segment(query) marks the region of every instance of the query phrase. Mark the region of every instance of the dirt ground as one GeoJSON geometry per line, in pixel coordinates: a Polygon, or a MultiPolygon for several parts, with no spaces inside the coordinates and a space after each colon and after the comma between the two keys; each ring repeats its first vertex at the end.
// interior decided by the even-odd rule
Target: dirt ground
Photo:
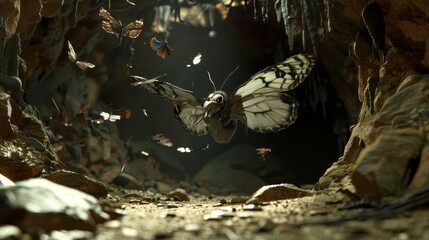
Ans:
{"type": "Polygon", "coordinates": [[[256,205],[243,203],[249,196],[206,196],[196,193],[188,194],[190,201],[174,201],[166,195],[149,190],[145,191],[129,190],[114,188],[106,199],[102,201],[106,205],[119,207],[123,216],[115,220],[109,221],[101,225],[93,237],[97,239],[239,239],[331,239],[396,239],[400,240],[415,239],[429,239],[429,209],[419,209],[411,211],[404,211],[389,218],[381,219],[374,217],[362,217],[358,220],[344,220],[348,217],[364,212],[375,212],[376,210],[363,203],[351,207],[347,194],[332,190],[318,193],[312,196],[286,200],[267,202],[256,205]]]}

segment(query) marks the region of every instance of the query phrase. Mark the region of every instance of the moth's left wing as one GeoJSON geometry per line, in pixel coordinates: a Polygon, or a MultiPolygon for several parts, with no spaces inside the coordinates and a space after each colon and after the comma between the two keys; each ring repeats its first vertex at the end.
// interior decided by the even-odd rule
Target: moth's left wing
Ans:
{"type": "Polygon", "coordinates": [[[298,54],[287,59],[277,64],[268,67],[252,76],[250,80],[239,86],[230,98],[229,106],[231,107],[231,118],[241,120],[251,129],[258,132],[270,132],[282,130],[292,124],[296,120],[298,103],[294,98],[284,93],[299,85],[309,74],[315,63],[313,56],[308,54],[298,54]]]}
{"type": "Polygon", "coordinates": [[[157,79],[158,77],[149,80],[145,78],[137,76],[130,76],[135,82],[131,85],[135,86],[139,86],[143,88],[149,92],[157,95],[165,99],[169,100],[173,103],[174,107],[173,111],[175,116],[181,123],[184,128],[188,131],[195,134],[199,135],[203,135],[208,132],[206,123],[202,119],[204,115],[203,103],[202,99],[198,98],[190,91],[181,88],[167,82],[160,81],[157,79]]]}

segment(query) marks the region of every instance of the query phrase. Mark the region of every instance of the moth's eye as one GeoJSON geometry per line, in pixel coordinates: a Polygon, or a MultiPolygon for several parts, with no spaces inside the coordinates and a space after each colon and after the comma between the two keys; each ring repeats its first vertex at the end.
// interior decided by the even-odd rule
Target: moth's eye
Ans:
{"type": "Polygon", "coordinates": [[[216,98],[216,102],[219,103],[221,103],[223,101],[223,97],[221,96],[220,96],[216,98]]]}

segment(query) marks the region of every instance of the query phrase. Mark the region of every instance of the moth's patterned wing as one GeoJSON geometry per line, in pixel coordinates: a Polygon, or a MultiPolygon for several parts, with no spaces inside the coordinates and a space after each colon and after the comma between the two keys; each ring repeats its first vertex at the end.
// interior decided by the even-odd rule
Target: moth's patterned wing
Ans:
{"type": "Polygon", "coordinates": [[[127,25],[123,30],[123,31],[122,35],[131,38],[137,38],[140,34],[142,30],[144,23],[143,19],[140,19],[136,20],[127,25]]]}
{"type": "Polygon", "coordinates": [[[68,55],[69,59],[79,67],[80,69],[85,70],[87,68],[94,68],[95,66],[95,65],[89,62],[82,61],[78,61],[77,59],[77,55],[71,43],[68,40],[68,49],[69,47],[68,55]]]}
{"type": "Polygon", "coordinates": [[[208,132],[207,125],[202,119],[204,115],[203,103],[202,99],[198,98],[190,91],[186,90],[174,85],[167,82],[160,81],[156,79],[152,79],[148,80],[142,77],[136,76],[131,76],[132,80],[137,81],[131,85],[135,86],[139,86],[143,88],[149,92],[157,95],[165,99],[169,100],[173,103],[174,107],[173,111],[175,116],[181,123],[184,128],[188,131],[195,134],[199,135],[203,135],[208,132]]]}
{"type": "Polygon", "coordinates": [[[102,27],[106,32],[114,35],[119,38],[121,34],[122,30],[122,26],[121,22],[113,18],[107,10],[102,7],[101,7],[99,12],[99,16],[103,17],[104,19],[102,22],[102,27]]]}
{"type": "Polygon", "coordinates": [[[85,70],[87,68],[94,68],[95,66],[95,65],[89,62],[81,61],[76,61],[76,64],[80,69],[85,70]]]}
{"type": "Polygon", "coordinates": [[[68,55],[69,59],[73,62],[76,62],[77,58],[76,53],[71,43],[68,40],[68,49],[69,47],[68,55]]]}
{"type": "MultiPolygon", "coordinates": [[[[238,101],[242,106],[242,112],[234,113],[237,117],[244,115],[247,127],[258,132],[269,132],[278,131],[286,128],[294,122],[297,116],[298,102],[292,97],[284,93],[298,86],[309,74],[315,63],[313,56],[308,54],[299,54],[289,58],[284,61],[272,66],[270,66],[252,76],[250,80],[238,87],[231,97],[231,101],[238,101]]],[[[235,103],[229,103],[229,105],[238,105],[235,103]]]]}

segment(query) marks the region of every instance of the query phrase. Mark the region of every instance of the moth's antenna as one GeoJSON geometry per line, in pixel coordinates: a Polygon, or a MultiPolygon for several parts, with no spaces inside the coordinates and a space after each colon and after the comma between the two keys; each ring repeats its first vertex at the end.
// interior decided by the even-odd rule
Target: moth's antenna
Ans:
{"type": "Polygon", "coordinates": [[[239,67],[239,65],[230,73],[229,74],[222,84],[220,89],[221,91],[224,85],[230,77],[239,67]]]}
{"type": "Polygon", "coordinates": [[[208,77],[214,88],[214,91],[216,91],[216,88],[214,83],[211,78],[211,76],[209,72],[210,71],[207,71],[208,77]]]}

